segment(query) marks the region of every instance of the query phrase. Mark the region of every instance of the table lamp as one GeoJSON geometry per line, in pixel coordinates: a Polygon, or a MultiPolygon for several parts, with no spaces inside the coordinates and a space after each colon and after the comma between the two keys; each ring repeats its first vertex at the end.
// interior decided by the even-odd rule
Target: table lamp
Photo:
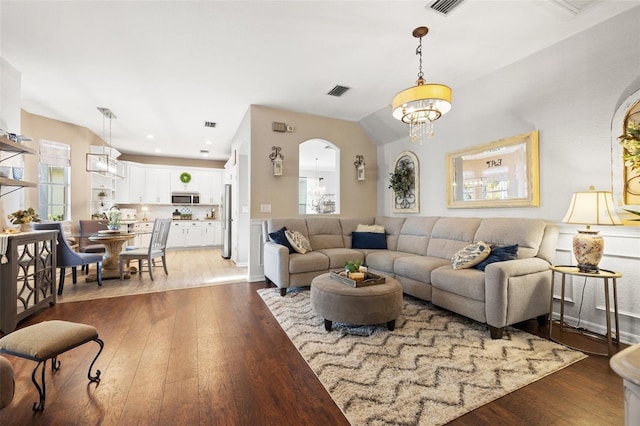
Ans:
{"type": "Polygon", "coordinates": [[[613,200],[612,193],[604,191],[595,191],[592,185],[589,192],[578,192],[574,193],[568,210],[563,220],[566,223],[586,225],[586,229],[578,231],[573,240],[573,252],[578,264],[579,271],[586,273],[599,273],[598,265],[602,257],[604,245],[604,241],[599,232],[591,229],[590,225],[622,225],[621,220],[616,216],[613,200]]]}

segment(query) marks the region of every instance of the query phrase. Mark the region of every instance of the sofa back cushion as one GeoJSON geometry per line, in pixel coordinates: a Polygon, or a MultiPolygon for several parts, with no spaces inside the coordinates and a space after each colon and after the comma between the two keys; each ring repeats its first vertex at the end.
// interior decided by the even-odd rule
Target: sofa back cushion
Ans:
{"type": "Polygon", "coordinates": [[[285,227],[289,230],[297,231],[301,233],[308,238],[309,235],[305,219],[301,218],[273,218],[267,220],[267,233],[271,233],[285,227]]]}
{"type": "Polygon", "coordinates": [[[478,218],[448,217],[440,217],[436,222],[431,233],[431,238],[427,250],[427,255],[442,258],[449,259],[460,250],[476,240],[474,240],[477,230],[482,220],[478,218]]]}
{"type": "Polygon", "coordinates": [[[352,248],[352,234],[356,229],[359,224],[372,225],[376,222],[374,217],[363,217],[361,218],[339,218],[342,230],[343,242],[345,248],[352,248]]]}
{"type": "Polygon", "coordinates": [[[403,224],[398,238],[397,251],[412,253],[425,256],[427,253],[427,249],[433,228],[439,217],[412,217],[406,219],[403,224]]]}
{"type": "Polygon", "coordinates": [[[484,218],[482,221],[475,235],[475,241],[481,240],[485,242],[499,246],[518,244],[518,259],[536,257],[546,228],[546,222],[536,219],[514,218],[484,218]]]}
{"type": "Polygon", "coordinates": [[[384,226],[387,237],[387,248],[390,250],[397,250],[397,245],[400,231],[405,220],[405,218],[378,216],[375,220],[375,224],[378,224],[384,226]]]}
{"type": "Polygon", "coordinates": [[[317,250],[331,248],[344,248],[341,225],[339,218],[324,218],[317,217],[306,219],[308,231],[309,233],[308,238],[314,251],[317,250]]]}

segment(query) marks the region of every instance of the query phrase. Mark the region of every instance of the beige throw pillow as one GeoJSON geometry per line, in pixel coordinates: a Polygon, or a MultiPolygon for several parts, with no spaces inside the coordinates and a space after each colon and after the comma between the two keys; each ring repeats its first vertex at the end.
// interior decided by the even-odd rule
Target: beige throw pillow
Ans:
{"type": "Polygon", "coordinates": [[[384,226],[380,225],[372,225],[358,224],[357,227],[356,232],[360,232],[381,233],[385,233],[385,229],[384,226]]]}
{"type": "Polygon", "coordinates": [[[479,242],[468,245],[456,253],[451,260],[453,269],[461,269],[470,268],[478,264],[484,260],[489,256],[491,250],[489,245],[479,240],[479,242]]]}
{"type": "Polygon", "coordinates": [[[296,252],[303,254],[312,251],[312,248],[309,241],[304,235],[297,231],[290,230],[286,230],[285,235],[287,239],[296,252]]]}

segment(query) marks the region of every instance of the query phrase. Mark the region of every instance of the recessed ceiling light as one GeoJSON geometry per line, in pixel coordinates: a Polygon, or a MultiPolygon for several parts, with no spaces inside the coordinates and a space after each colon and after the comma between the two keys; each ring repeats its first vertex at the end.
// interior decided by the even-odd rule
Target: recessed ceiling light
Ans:
{"type": "Polygon", "coordinates": [[[154,150],[156,153],[160,153],[161,151],[161,149],[157,148],[154,150]]]}
{"type": "Polygon", "coordinates": [[[149,133],[146,137],[146,138],[151,140],[154,139],[154,135],[150,134],[149,133]]]}
{"type": "Polygon", "coordinates": [[[205,143],[206,144],[210,145],[211,143],[212,145],[212,141],[210,140],[206,140],[205,143]]]}

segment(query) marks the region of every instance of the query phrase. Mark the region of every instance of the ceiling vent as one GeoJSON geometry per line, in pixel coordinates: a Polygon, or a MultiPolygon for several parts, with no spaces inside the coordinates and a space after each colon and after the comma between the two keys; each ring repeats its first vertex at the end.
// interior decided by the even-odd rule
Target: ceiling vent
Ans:
{"type": "Polygon", "coordinates": [[[327,94],[331,96],[339,97],[343,95],[344,93],[350,89],[349,87],[338,85],[335,86],[335,87],[330,90],[327,94]]]}
{"type": "Polygon", "coordinates": [[[461,4],[467,0],[436,0],[426,7],[431,10],[432,10],[444,16],[446,16],[454,9],[461,4]]]}
{"type": "Polygon", "coordinates": [[[200,154],[207,155],[209,154],[209,150],[200,150],[200,154]]]}
{"type": "Polygon", "coordinates": [[[216,127],[216,123],[215,122],[205,121],[204,124],[204,126],[210,128],[214,128],[216,127]]]}

